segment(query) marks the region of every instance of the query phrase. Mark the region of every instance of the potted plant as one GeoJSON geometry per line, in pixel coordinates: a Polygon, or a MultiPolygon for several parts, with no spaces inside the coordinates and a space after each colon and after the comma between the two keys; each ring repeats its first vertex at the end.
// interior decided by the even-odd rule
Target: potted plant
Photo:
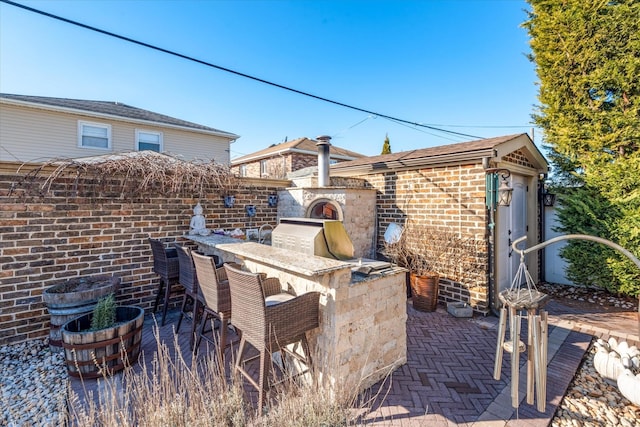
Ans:
{"type": "Polygon", "coordinates": [[[136,361],[140,350],[144,317],[144,310],[136,306],[116,306],[115,297],[111,294],[99,300],[92,312],[81,316],[67,322],[62,328],[62,345],[65,351],[67,370],[70,376],[86,378],[95,378],[122,370],[130,361],[136,361]]]}
{"type": "Polygon", "coordinates": [[[100,275],[96,276],[83,276],[71,278],[56,284],[45,289],[42,295],[43,300],[50,314],[50,328],[49,343],[52,350],[61,350],[61,327],[70,320],[93,311],[99,299],[107,295],[114,293],[118,290],[121,281],[119,277],[111,275],[100,275]]]}
{"type": "Polygon", "coordinates": [[[456,280],[464,269],[463,265],[467,264],[474,254],[472,249],[474,240],[465,238],[447,229],[434,227],[410,221],[401,231],[396,233],[394,238],[385,242],[385,251],[392,261],[405,268],[409,271],[409,279],[413,306],[418,310],[425,311],[434,311],[437,307],[440,277],[444,276],[456,280]]]}

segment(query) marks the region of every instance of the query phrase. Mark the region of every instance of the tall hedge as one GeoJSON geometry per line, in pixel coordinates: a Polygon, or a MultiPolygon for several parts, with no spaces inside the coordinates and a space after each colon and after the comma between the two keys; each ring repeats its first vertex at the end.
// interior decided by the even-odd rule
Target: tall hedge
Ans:
{"type": "MultiPolygon", "coordinates": [[[[560,231],[567,233],[585,233],[613,240],[640,258],[640,3],[636,0],[529,0],[530,8],[528,20],[524,24],[531,37],[531,60],[535,63],[539,82],[539,105],[533,119],[543,129],[545,143],[549,151],[554,173],[552,177],[558,187],[560,231]]],[[[560,255],[569,262],[568,277],[576,283],[602,287],[624,294],[635,295],[640,294],[640,270],[625,257],[612,250],[592,242],[571,241],[560,255]]]]}

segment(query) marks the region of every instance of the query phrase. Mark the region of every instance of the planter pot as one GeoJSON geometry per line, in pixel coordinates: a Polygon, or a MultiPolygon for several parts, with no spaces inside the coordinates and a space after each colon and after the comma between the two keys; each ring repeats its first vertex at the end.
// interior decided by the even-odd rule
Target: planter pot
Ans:
{"type": "Polygon", "coordinates": [[[427,275],[417,275],[414,273],[410,273],[410,281],[413,307],[417,310],[431,312],[437,310],[438,294],[439,274],[435,273],[427,275]]]}
{"type": "Polygon", "coordinates": [[[117,291],[121,281],[120,277],[103,275],[99,276],[85,277],[70,279],[47,288],[43,293],[43,300],[50,314],[50,326],[49,343],[52,350],[61,352],[61,327],[70,320],[91,312],[100,298],[117,291]]]}
{"type": "Polygon", "coordinates": [[[93,313],[87,314],[67,322],[62,328],[62,345],[65,351],[65,356],[68,374],[75,377],[90,378],[95,378],[110,374],[121,370],[126,366],[137,361],[140,350],[144,312],[142,308],[134,306],[122,306],[116,308],[116,325],[112,327],[94,331],[89,330],[93,313]]]}

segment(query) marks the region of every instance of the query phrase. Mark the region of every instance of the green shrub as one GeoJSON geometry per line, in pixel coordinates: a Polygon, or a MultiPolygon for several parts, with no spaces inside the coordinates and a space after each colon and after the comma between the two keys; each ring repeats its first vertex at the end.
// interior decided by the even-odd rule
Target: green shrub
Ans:
{"type": "MultiPolygon", "coordinates": [[[[634,209],[632,204],[616,203],[604,197],[599,190],[585,186],[580,188],[565,189],[557,212],[559,221],[562,225],[555,229],[566,234],[584,234],[600,237],[617,243],[637,256],[640,252],[640,238],[637,228],[640,223],[640,209],[634,209]]],[[[560,252],[561,257],[567,261],[566,277],[576,284],[606,289],[613,293],[632,296],[640,295],[640,271],[626,256],[607,246],[594,242],[571,240],[560,252]]]]}
{"type": "Polygon", "coordinates": [[[100,299],[94,309],[91,321],[91,330],[94,331],[104,329],[113,326],[116,322],[116,304],[114,294],[109,294],[109,295],[100,299]]]}

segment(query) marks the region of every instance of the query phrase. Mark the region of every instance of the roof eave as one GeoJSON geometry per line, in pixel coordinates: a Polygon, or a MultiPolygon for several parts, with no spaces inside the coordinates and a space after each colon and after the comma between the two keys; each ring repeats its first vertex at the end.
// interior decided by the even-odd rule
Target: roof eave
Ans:
{"type": "Polygon", "coordinates": [[[493,157],[495,153],[493,147],[469,152],[446,154],[434,156],[420,157],[411,159],[386,161],[375,164],[368,164],[353,166],[341,166],[341,164],[331,166],[331,174],[349,176],[380,173],[425,167],[439,166],[441,165],[467,163],[471,161],[480,161],[486,157],[493,157]]]}

